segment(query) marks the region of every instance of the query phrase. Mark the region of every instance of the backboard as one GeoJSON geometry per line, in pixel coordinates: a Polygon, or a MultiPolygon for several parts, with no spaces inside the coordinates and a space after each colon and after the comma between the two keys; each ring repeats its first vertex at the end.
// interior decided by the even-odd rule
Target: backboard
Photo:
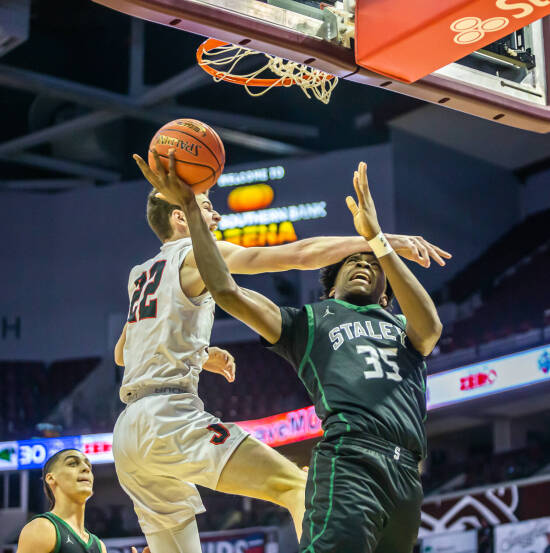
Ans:
{"type": "MultiPolygon", "coordinates": [[[[511,33],[455,62],[445,66],[411,84],[385,76],[360,66],[355,56],[356,11],[355,0],[317,2],[312,0],[95,0],[96,2],[136,17],[207,37],[211,37],[308,65],[345,79],[371,86],[376,86],[507,125],[541,133],[550,132],[550,102],[548,93],[550,48],[550,22],[547,16],[511,33]]],[[[548,0],[536,0],[535,4],[550,4],[548,0]]]]}

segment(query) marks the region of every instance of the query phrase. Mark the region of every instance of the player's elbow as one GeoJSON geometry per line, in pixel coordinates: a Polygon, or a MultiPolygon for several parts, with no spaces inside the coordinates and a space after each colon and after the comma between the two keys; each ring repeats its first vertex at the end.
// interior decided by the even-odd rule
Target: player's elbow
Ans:
{"type": "Polygon", "coordinates": [[[420,353],[425,357],[429,355],[433,350],[435,346],[439,340],[441,335],[443,326],[441,322],[437,316],[430,328],[426,330],[420,344],[419,343],[417,348],[420,353]]]}
{"type": "Polygon", "coordinates": [[[240,299],[241,291],[237,284],[233,280],[225,285],[215,288],[217,289],[209,290],[212,296],[217,305],[226,311],[231,312],[231,309],[240,303],[240,299]]]}

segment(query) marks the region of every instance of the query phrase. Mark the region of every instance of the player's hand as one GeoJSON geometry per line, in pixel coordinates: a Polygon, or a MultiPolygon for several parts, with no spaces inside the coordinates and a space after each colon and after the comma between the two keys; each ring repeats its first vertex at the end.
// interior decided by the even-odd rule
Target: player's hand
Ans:
{"type": "Polygon", "coordinates": [[[187,204],[195,200],[195,196],[191,188],[177,175],[176,170],[175,150],[170,148],[169,155],[169,169],[168,174],[166,171],[155,148],[152,148],[152,152],[155,163],[155,170],[153,171],[145,161],[138,155],[134,153],[133,157],[144,176],[159,193],[161,197],[172,204],[182,207],[187,204]]]}
{"type": "Polygon", "coordinates": [[[386,238],[397,254],[406,259],[413,261],[426,268],[430,266],[430,258],[440,265],[445,266],[444,258],[449,260],[452,256],[450,253],[430,243],[422,237],[418,236],[399,235],[385,234],[386,238]]]}
{"type": "Polygon", "coordinates": [[[368,240],[372,239],[379,234],[381,230],[378,221],[375,206],[369,189],[367,177],[367,163],[361,162],[354,174],[353,183],[357,197],[358,205],[353,197],[349,196],[345,199],[349,209],[353,216],[354,224],[356,229],[359,234],[368,240]]]}
{"type": "Polygon", "coordinates": [[[236,369],[235,361],[232,355],[225,350],[215,347],[208,347],[209,357],[203,366],[204,369],[210,372],[217,373],[225,377],[227,381],[231,383],[234,382],[236,369]]]}
{"type": "MultiPolygon", "coordinates": [[[[142,553],[150,553],[150,550],[148,546],[147,546],[143,549],[142,553]]],[[[136,548],[132,546],[131,548],[131,552],[134,553],[138,553],[136,548]]]]}

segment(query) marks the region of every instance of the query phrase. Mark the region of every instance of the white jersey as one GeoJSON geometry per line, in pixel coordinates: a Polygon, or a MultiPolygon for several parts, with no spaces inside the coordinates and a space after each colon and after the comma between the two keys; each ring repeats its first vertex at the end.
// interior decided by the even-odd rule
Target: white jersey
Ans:
{"type": "Polygon", "coordinates": [[[124,353],[125,370],[120,395],[122,402],[127,403],[144,389],[181,388],[198,399],[198,378],[206,358],[214,317],[215,304],[210,294],[206,293],[196,298],[188,298],[181,289],[179,272],[186,256],[191,250],[191,238],[185,238],[165,243],[157,256],[132,269],[130,273],[128,288],[130,303],[124,353]]]}

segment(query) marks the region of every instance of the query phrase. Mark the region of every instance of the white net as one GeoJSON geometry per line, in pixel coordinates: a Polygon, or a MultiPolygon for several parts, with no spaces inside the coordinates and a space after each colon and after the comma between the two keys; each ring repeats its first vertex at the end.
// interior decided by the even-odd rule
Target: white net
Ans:
{"type": "Polygon", "coordinates": [[[231,82],[238,82],[243,85],[249,95],[256,97],[264,95],[272,88],[278,86],[288,87],[295,85],[299,86],[308,99],[314,97],[325,104],[329,103],[332,92],[338,83],[338,78],[303,64],[298,63],[238,46],[227,44],[203,52],[202,60],[199,65],[208,66],[216,71],[213,77],[216,82],[224,80],[231,82]],[[254,71],[244,74],[237,74],[239,62],[253,55],[265,56],[268,62],[254,71]],[[260,77],[265,71],[270,71],[279,78],[273,79],[267,79],[260,77]],[[253,91],[250,86],[260,86],[265,87],[258,92],[253,91]],[[258,79],[265,82],[260,85],[253,82],[258,79]]]}

